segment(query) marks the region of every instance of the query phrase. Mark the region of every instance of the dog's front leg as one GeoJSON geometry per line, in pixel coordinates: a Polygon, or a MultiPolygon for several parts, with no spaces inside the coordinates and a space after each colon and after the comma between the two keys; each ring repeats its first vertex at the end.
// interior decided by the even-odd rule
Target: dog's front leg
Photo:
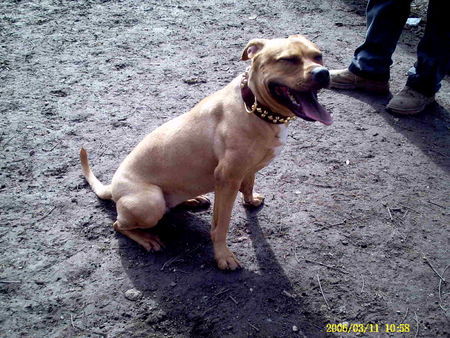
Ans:
{"type": "Polygon", "coordinates": [[[234,255],[229,249],[226,242],[231,215],[234,203],[242,181],[235,169],[232,169],[228,166],[219,164],[215,171],[215,197],[213,215],[213,220],[211,232],[211,237],[213,242],[215,258],[220,269],[227,269],[234,270],[241,266],[234,255]]]}
{"type": "Polygon", "coordinates": [[[244,205],[245,207],[254,208],[261,206],[264,201],[264,197],[258,193],[254,193],[253,188],[254,188],[255,174],[253,171],[252,173],[248,174],[247,175],[242,182],[240,187],[240,191],[243,195],[244,201],[244,205]]]}

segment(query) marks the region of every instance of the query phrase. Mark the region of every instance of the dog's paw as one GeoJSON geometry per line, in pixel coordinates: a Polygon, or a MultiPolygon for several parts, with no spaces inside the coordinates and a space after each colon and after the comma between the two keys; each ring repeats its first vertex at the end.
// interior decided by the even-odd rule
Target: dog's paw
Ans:
{"type": "Polygon", "coordinates": [[[240,263],[239,262],[233,253],[226,247],[218,249],[215,249],[215,258],[219,269],[224,270],[235,270],[241,267],[240,263]]]}
{"type": "Polygon", "coordinates": [[[182,207],[196,209],[206,209],[210,207],[211,203],[210,199],[207,197],[203,195],[194,198],[186,201],[181,204],[182,207]]]}
{"type": "Polygon", "coordinates": [[[160,239],[159,236],[143,231],[141,231],[142,234],[138,243],[142,245],[147,251],[152,252],[160,251],[164,246],[164,245],[160,239]]]}
{"type": "Polygon", "coordinates": [[[264,202],[264,196],[260,195],[261,194],[254,193],[251,200],[246,201],[244,198],[244,206],[248,208],[257,208],[261,206],[264,202]]]}
{"type": "Polygon", "coordinates": [[[145,231],[139,229],[127,230],[122,229],[120,224],[117,220],[113,225],[114,229],[119,232],[133,240],[142,246],[145,250],[150,251],[160,251],[164,246],[164,245],[158,236],[149,232],[145,231]]]}

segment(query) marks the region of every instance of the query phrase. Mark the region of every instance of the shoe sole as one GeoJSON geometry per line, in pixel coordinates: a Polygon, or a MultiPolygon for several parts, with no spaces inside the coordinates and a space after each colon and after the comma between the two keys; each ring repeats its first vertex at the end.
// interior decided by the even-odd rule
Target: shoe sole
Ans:
{"type": "Polygon", "coordinates": [[[386,94],[389,93],[389,86],[388,86],[384,84],[363,84],[345,83],[331,82],[329,87],[333,89],[354,90],[358,89],[370,92],[382,94],[386,94]]]}
{"type": "Polygon", "coordinates": [[[386,109],[394,113],[402,115],[414,115],[418,114],[423,111],[426,108],[427,104],[420,109],[409,109],[411,110],[405,109],[398,109],[390,107],[386,107],[386,109]]]}
{"type": "Polygon", "coordinates": [[[395,108],[391,107],[388,105],[387,104],[386,109],[397,114],[404,115],[415,115],[421,113],[426,107],[435,102],[436,101],[432,101],[430,102],[425,104],[419,108],[411,109],[407,109],[395,108]]]}

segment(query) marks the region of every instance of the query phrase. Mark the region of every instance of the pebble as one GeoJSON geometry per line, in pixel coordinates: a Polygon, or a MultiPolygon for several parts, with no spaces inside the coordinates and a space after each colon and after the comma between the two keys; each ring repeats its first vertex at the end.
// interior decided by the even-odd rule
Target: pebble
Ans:
{"type": "Polygon", "coordinates": [[[294,325],[292,328],[293,333],[294,332],[298,332],[298,327],[294,325]]]}
{"type": "Polygon", "coordinates": [[[125,298],[129,299],[127,300],[135,301],[141,298],[142,294],[142,292],[138,290],[134,289],[130,289],[125,292],[125,298]]]}

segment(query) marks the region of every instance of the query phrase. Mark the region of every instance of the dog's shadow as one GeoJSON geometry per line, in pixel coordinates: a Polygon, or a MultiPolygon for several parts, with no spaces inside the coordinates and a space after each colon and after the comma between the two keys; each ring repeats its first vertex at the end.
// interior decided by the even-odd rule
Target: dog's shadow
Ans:
{"type": "Polygon", "coordinates": [[[193,336],[209,336],[213,337],[230,336],[291,337],[298,327],[299,333],[316,337],[325,336],[324,331],[326,320],[312,314],[316,312],[306,307],[300,296],[295,296],[292,285],[272,251],[259,226],[256,211],[247,211],[246,228],[250,235],[258,266],[262,268],[256,273],[245,268],[232,272],[218,271],[214,261],[212,245],[209,233],[210,212],[206,212],[200,217],[192,213],[180,210],[173,210],[166,215],[155,230],[166,244],[165,251],[149,255],[127,238],[119,235],[119,252],[124,269],[132,282],[134,287],[143,293],[143,302],[157,302],[158,311],[152,310],[145,314],[143,321],[149,325],[149,333],[152,332],[150,327],[156,325],[161,321],[168,320],[178,323],[177,334],[193,336]]]}

